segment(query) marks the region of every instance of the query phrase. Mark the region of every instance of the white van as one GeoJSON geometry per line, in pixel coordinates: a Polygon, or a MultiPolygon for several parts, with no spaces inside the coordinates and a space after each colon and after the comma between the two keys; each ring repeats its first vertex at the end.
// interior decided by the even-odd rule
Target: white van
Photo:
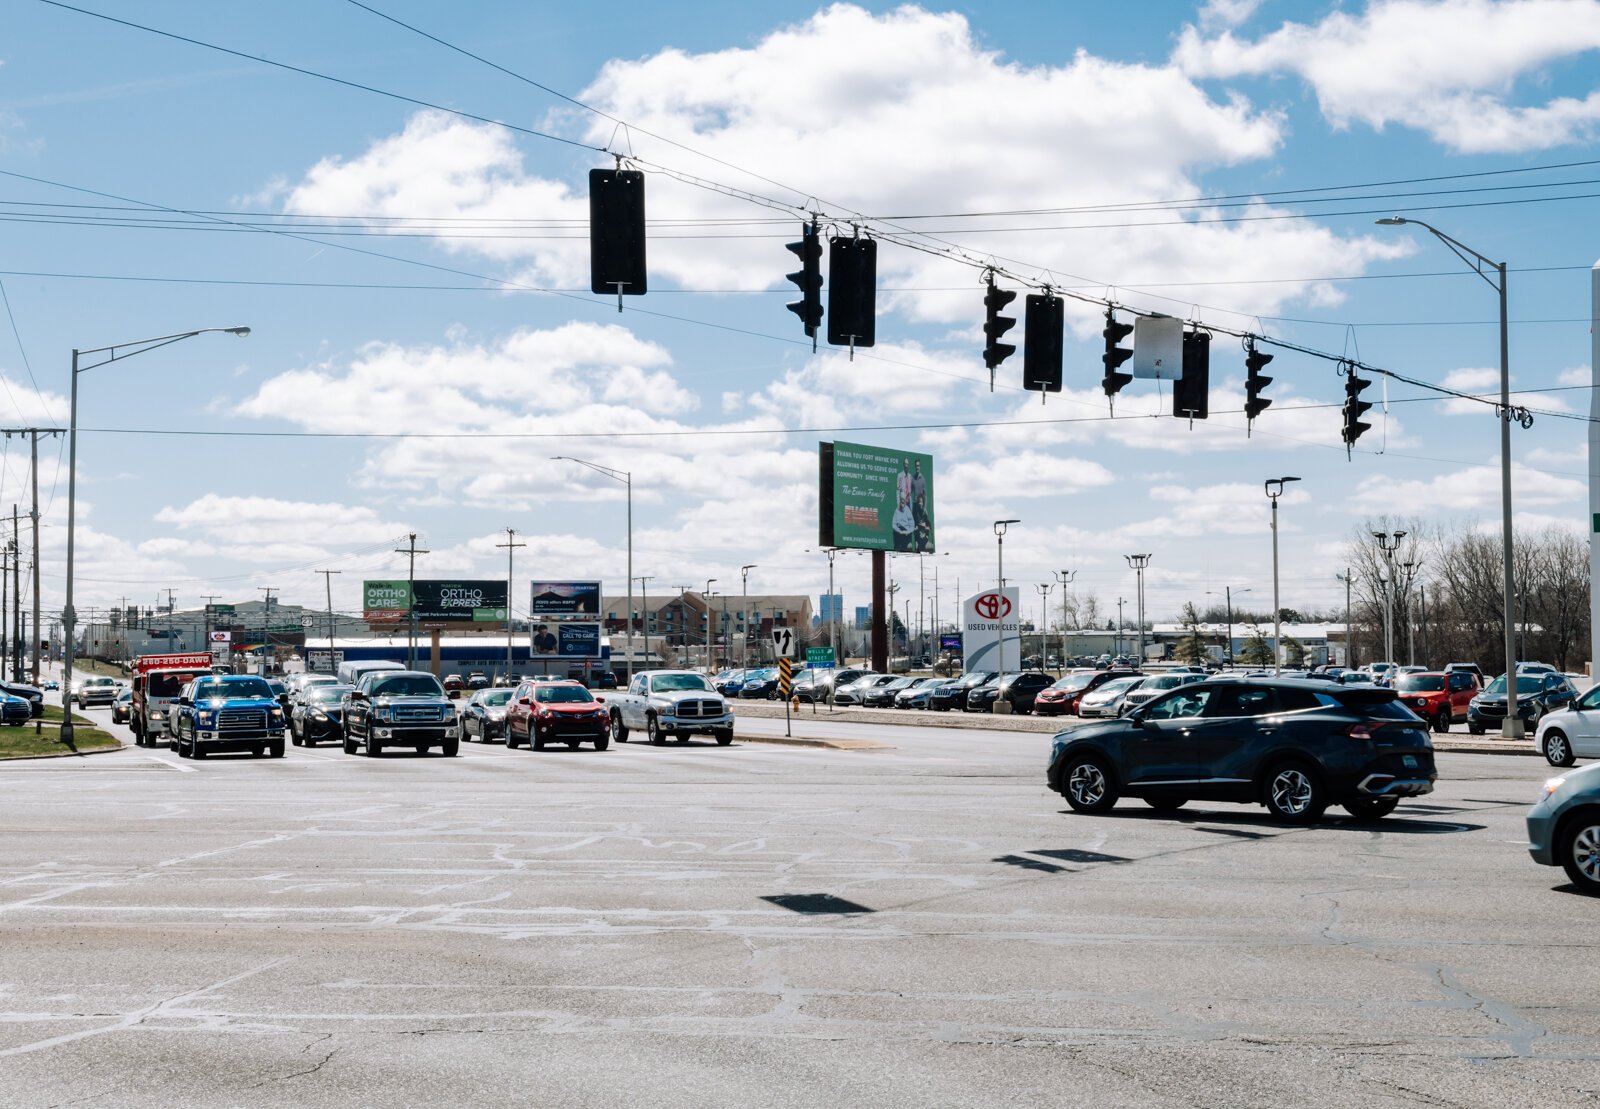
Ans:
{"type": "Polygon", "coordinates": [[[341,662],[338,668],[338,681],[353,686],[357,685],[362,675],[371,672],[389,670],[403,671],[407,668],[401,662],[386,660],[359,660],[341,662]]]}

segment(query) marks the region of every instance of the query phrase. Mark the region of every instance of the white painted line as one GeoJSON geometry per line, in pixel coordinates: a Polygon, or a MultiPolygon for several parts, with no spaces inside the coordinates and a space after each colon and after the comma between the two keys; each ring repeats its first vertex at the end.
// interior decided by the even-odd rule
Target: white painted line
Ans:
{"type": "Polygon", "coordinates": [[[148,760],[157,762],[167,766],[172,769],[182,772],[197,772],[197,768],[180,764],[159,756],[153,755],[146,755],[143,757],[148,760]]]}

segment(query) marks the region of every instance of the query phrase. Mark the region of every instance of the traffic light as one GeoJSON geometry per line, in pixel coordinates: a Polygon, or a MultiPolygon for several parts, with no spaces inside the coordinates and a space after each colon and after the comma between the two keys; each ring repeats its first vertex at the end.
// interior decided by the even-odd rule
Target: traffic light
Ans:
{"type": "Polygon", "coordinates": [[[992,270],[989,275],[984,302],[986,310],[984,359],[986,367],[991,371],[991,391],[993,391],[994,376],[993,371],[1016,350],[1015,345],[998,342],[1000,337],[1016,325],[1015,318],[1000,316],[999,312],[1018,296],[1015,291],[1001,289],[995,284],[992,270]]]}
{"type": "Polygon", "coordinates": [[[827,341],[834,346],[869,347],[874,346],[875,326],[876,241],[868,238],[835,238],[830,239],[828,318],[827,341]]]}
{"type": "Polygon", "coordinates": [[[803,225],[803,238],[799,241],[786,244],[786,248],[798,256],[801,263],[801,270],[786,275],[787,279],[797,285],[801,291],[801,300],[789,303],[786,307],[802,319],[805,334],[813,339],[813,350],[816,349],[816,336],[822,320],[821,290],[823,281],[820,269],[821,247],[817,222],[813,221],[803,225]]]}
{"type": "Polygon", "coordinates": [[[1207,419],[1209,411],[1209,358],[1211,333],[1192,329],[1183,335],[1182,376],[1173,382],[1173,415],[1192,419],[1207,419]]]}
{"type": "Polygon", "coordinates": [[[1270,399],[1261,397],[1260,392],[1274,379],[1261,375],[1260,370],[1273,360],[1273,355],[1257,350],[1253,339],[1246,339],[1246,366],[1247,374],[1246,387],[1247,397],[1245,406],[1246,420],[1253,420],[1272,403],[1270,399]]]}
{"type": "Polygon", "coordinates": [[[1372,384],[1371,380],[1360,378],[1352,366],[1348,371],[1345,384],[1346,399],[1343,408],[1344,422],[1342,436],[1348,450],[1371,425],[1360,420],[1361,416],[1373,407],[1372,402],[1366,402],[1359,399],[1359,394],[1372,384]]]}
{"type": "Polygon", "coordinates": [[[1113,310],[1108,308],[1106,314],[1106,326],[1102,333],[1105,340],[1103,390],[1107,398],[1113,398],[1122,388],[1133,380],[1132,374],[1119,372],[1118,368],[1132,356],[1132,350],[1117,345],[1135,330],[1132,324],[1117,323],[1113,310]]]}
{"type": "Polygon", "coordinates": [[[589,174],[591,262],[591,290],[595,293],[612,293],[619,297],[618,310],[622,311],[620,297],[624,295],[641,295],[647,292],[644,175],[641,171],[592,169],[589,174]]]}
{"type": "Polygon", "coordinates": [[[1025,302],[1024,388],[1044,393],[1062,391],[1064,301],[1047,292],[1042,295],[1028,295],[1025,302]]]}

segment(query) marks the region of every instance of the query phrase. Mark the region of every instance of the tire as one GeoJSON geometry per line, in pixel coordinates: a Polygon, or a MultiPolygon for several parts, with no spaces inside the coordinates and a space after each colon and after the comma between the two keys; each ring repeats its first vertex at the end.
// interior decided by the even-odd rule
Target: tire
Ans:
{"type": "Polygon", "coordinates": [[[533,751],[540,751],[544,749],[545,745],[545,740],[535,734],[530,738],[530,746],[533,751]]]}
{"type": "Polygon", "coordinates": [[[1600,896],[1600,811],[1589,810],[1568,821],[1558,836],[1557,852],[1567,876],[1583,893],[1600,896]]]}
{"type": "Polygon", "coordinates": [[[598,751],[608,750],[610,743],[610,735],[608,731],[607,733],[597,736],[593,742],[594,748],[598,751]]]}
{"type": "Polygon", "coordinates": [[[1166,796],[1143,798],[1145,804],[1159,812],[1173,812],[1179,810],[1188,803],[1189,798],[1166,796]]]}
{"type": "Polygon", "coordinates": [[[350,736],[346,735],[343,740],[342,746],[344,755],[354,756],[358,754],[358,748],[356,743],[350,736]]]}
{"type": "Polygon", "coordinates": [[[714,733],[717,744],[723,746],[727,746],[731,744],[734,737],[734,733],[732,729],[722,729],[714,733]]]}
{"type": "Polygon", "coordinates": [[[1481,725],[1476,725],[1469,722],[1468,728],[1471,735],[1476,736],[1481,736],[1485,734],[1485,727],[1481,725]]]}
{"type": "Polygon", "coordinates": [[[457,757],[459,753],[460,739],[451,739],[445,741],[441,746],[441,756],[449,758],[457,757]]]}
{"type": "Polygon", "coordinates": [[[1274,818],[1287,823],[1311,823],[1320,817],[1328,805],[1320,779],[1310,766],[1300,762],[1287,762],[1276,765],[1264,778],[1263,803],[1274,818]]]}
{"type": "Polygon", "coordinates": [[[304,738],[291,719],[290,726],[290,741],[293,746],[305,746],[304,738]]]}
{"type": "Polygon", "coordinates": [[[256,745],[251,748],[252,757],[257,758],[262,758],[266,750],[265,745],[256,745]]]}
{"type": "Polygon", "coordinates": [[[284,742],[281,738],[271,742],[268,747],[268,752],[272,758],[283,758],[285,754],[285,746],[284,742]]]}
{"type": "Polygon", "coordinates": [[[657,718],[652,714],[647,716],[646,723],[646,730],[649,742],[653,745],[664,745],[666,741],[664,734],[661,732],[657,718]]]}
{"type": "Polygon", "coordinates": [[[514,731],[508,723],[506,727],[505,746],[508,750],[520,747],[522,743],[516,736],[514,731]]]}
{"type": "Polygon", "coordinates": [[[1108,812],[1116,803],[1118,794],[1109,770],[1098,757],[1086,754],[1072,756],[1062,775],[1063,786],[1062,791],[1070,807],[1077,812],[1090,814],[1108,812]]]}
{"type": "Polygon", "coordinates": [[[1398,798],[1388,797],[1354,799],[1344,802],[1342,806],[1352,817],[1365,820],[1375,820],[1384,818],[1393,812],[1398,804],[1398,798]]]}
{"type": "Polygon", "coordinates": [[[133,731],[135,739],[136,746],[145,747],[150,745],[147,740],[147,734],[143,728],[139,720],[135,718],[130,720],[130,727],[133,731]]]}
{"type": "Polygon", "coordinates": [[[1574,765],[1575,759],[1570,742],[1563,732],[1555,727],[1546,732],[1542,745],[1542,753],[1551,766],[1568,767],[1574,765]]]}
{"type": "Polygon", "coordinates": [[[191,738],[190,745],[190,759],[204,759],[207,753],[201,746],[197,740],[191,738]]]}
{"type": "Polygon", "coordinates": [[[581,744],[581,740],[577,738],[567,739],[566,744],[569,750],[577,750],[581,744]]]}
{"type": "Polygon", "coordinates": [[[610,715],[610,737],[620,744],[628,741],[628,728],[624,723],[620,711],[613,711],[610,715]]]}
{"type": "Polygon", "coordinates": [[[676,733],[674,738],[677,743],[686,743],[689,741],[690,737],[688,733],[676,733]]]}
{"type": "Polygon", "coordinates": [[[369,732],[365,745],[365,755],[370,758],[375,758],[380,756],[382,752],[382,744],[375,739],[371,737],[369,732]]]}
{"type": "Polygon", "coordinates": [[[1448,733],[1452,724],[1452,714],[1449,706],[1442,707],[1433,719],[1434,732],[1441,734],[1448,733]]]}

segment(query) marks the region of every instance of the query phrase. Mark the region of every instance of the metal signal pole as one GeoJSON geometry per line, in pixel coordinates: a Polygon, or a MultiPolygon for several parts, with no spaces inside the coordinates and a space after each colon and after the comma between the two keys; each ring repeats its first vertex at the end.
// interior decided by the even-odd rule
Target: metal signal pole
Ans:
{"type": "Polygon", "coordinates": [[[408,533],[408,548],[396,549],[394,553],[406,553],[408,557],[408,669],[416,669],[416,617],[415,594],[415,559],[418,554],[427,554],[431,551],[417,549],[417,533],[408,533]]]}
{"type": "Polygon", "coordinates": [[[506,673],[508,682],[513,666],[513,596],[513,567],[514,549],[526,547],[526,543],[516,542],[514,538],[516,533],[514,528],[506,527],[508,539],[506,543],[495,545],[508,551],[507,606],[506,628],[507,632],[506,657],[506,673]]]}

